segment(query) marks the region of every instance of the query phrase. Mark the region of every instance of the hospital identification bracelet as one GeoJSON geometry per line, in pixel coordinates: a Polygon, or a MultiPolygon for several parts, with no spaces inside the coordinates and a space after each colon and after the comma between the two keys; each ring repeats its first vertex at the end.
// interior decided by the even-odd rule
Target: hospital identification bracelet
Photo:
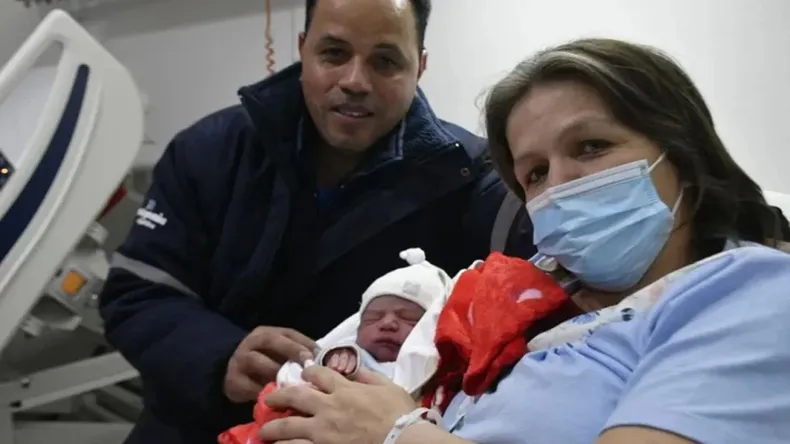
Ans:
{"type": "Polygon", "coordinates": [[[418,408],[411,412],[403,415],[398,418],[382,444],[396,444],[397,440],[405,429],[415,424],[426,422],[436,425],[440,424],[441,418],[435,410],[424,408],[418,408]]]}

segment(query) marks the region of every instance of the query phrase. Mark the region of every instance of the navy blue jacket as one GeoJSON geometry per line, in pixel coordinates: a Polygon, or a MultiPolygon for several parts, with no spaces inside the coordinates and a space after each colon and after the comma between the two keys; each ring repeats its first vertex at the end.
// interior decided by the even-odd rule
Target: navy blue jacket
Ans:
{"type": "Polygon", "coordinates": [[[402,249],[419,246],[425,250],[428,260],[452,273],[489,254],[495,220],[508,254],[526,257],[533,253],[530,224],[523,211],[508,210],[505,189],[485,155],[485,141],[458,127],[438,119],[421,93],[414,99],[403,124],[375,146],[373,156],[323,204],[319,205],[314,184],[301,159],[310,149],[299,150],[306,120],[297,64],[258,84],[239,90],[243,106],[228,107],[203,119],[174,137],[154,171],[154,181],[127,239],[113,258],[113,267],[101,297],[101,313],[105,321],[107,339],[142,373],[146,410],[129,442],[151,444],[214,443],[220,430],[251,419],[251,405],[232,405],[222,394],[221,385],[227,361],[242,338],[257,325],[288,326],[317,339],[358,309],[361,294],[374,279],[404,264],[398,255],[402,249]]]}

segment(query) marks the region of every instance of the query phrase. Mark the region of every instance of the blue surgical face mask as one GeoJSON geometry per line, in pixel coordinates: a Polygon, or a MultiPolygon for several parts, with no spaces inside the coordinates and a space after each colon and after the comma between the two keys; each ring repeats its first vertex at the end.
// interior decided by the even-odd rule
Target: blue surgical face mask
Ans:
{"type": "Polygon", "coordinates": [[[682,190],[672,210],[667,207],[659,197],[649,173],[665,158],[663,154],[651,167],[645,159],[612,168],[553,187],[528,202],[527,206],[534,228],[534,242],[539,252],[554,258],[566,269],[577,276],[586,286],[605,291],[621,291],[635,286],[645,274],[666,243],[674,226],[674,215],[682,198],[682,190]]]}

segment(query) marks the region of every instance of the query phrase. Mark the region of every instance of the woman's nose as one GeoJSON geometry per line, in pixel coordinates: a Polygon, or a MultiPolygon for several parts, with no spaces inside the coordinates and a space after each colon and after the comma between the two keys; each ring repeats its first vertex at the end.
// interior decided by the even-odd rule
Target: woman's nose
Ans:
{"type": "Polygon", "coordinates": [[[549,170],[546,184],[548,188],[560,185],[578,179],[583,176],[583,172],[578,162],[572,159],[565,158],[552,161],[549,166],[549,170]]]}

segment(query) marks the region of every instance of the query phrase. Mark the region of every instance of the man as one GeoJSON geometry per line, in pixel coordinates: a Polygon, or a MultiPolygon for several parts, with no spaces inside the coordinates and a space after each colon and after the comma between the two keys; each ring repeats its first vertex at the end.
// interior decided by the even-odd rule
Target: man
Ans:
{"type": "Polygon", "coordinates": [[[302,61],[263,81],[240,90],[241,105],[214,113],[174,137],[154,171],[154,182],[125,243],[119,249],[100,302],[108,340],[142,373],[146,409],[128,442],[150,444],[215,443],[218,432],[249,420],[255,396],[265,383],[273,379],[280,365],[313,350],[313,341],[358,309],[359,296],[372,280],[399,266],[398,253],[408,247],[421,247],[436,265],[451,273],[488,254],[492,245],[517,256],[531,255],[531,228],[517,201],[511,200],[484,155],[484,141],[462,129],[437,119],[416,84],[427,66],[423,44],[430,8],[428,0],[324,0],[308,2],[307,26],[299,42],[302,61]]]}

